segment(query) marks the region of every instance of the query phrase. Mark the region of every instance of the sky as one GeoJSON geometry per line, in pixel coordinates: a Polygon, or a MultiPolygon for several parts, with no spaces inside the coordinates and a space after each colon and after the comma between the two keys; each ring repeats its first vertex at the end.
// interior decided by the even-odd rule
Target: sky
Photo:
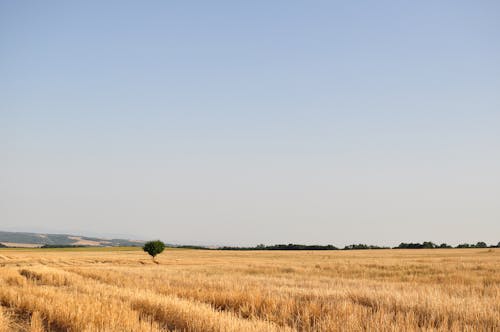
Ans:
{"type": "Polygon", "coordinates": [[[484,241],[492,245],[500,242],[500,1],[126,1],[0,1],[0,230],[67,232],[89,235],[119,235],[142,239],[161,239],[170,243],[245,245],[290,243],[347,245],[355,242],[384,245],[426,241],[456,243],[484,241]]]}

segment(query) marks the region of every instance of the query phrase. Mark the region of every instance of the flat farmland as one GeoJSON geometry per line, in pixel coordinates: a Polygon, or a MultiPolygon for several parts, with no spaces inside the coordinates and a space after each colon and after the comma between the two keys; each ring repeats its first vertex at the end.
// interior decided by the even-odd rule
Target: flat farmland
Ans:
{"type": "Polygon", "coordinates": [[[422,331],[500,331],[500,249],[373,250],[353,251],[225,251],[168,249],[157,257],[157,265],[141,249],[117,249],[71,250],[37,249],[0,249],[0,331],[361,331],[422,331]]]}

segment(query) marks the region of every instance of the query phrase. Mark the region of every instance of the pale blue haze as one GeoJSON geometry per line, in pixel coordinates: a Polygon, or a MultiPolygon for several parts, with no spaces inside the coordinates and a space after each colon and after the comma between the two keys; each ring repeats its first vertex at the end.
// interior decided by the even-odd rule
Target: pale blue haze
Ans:
{"type": "Polygon", "coordinates": [[[51,1],[0,1],[0,229],[42,230],[91,234],[124,234],[140,238],[160,238],[168,242],[214,244],[329,243],[340,245],[358,242],[388,245],[413,241],[498,243],[500,234],[500,1],[51,1]]]}

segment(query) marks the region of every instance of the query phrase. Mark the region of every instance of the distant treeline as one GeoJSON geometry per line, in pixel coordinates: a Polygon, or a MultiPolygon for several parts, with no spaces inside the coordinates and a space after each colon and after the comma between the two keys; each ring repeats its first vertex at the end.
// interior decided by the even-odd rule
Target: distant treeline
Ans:
{"type": "Polygon", "coordinates": [[[50,244],[46,244],[40,247],[41,248],[75,248],[79,248],[90,247],[92,246],[86,245],[64,245],[50,244]]]}
{"type": "Polygon", "coordinates": [[[254,247],[234,247],[226,246],[218,248],[216,249],[220,250],[338,250],[338,248],[332,245],[311,245],[289,244],[280,244],[268,246],[261,244],[254,247]]]}
{"type": "Polygon", "coordinates": [[[455,247],[453,247],[445,243],[438,245],[432,242],[414,243],[402,243],[398,246],[393,249],[424,249],[447,248],[500,248],[500,242],[496,245],[492,245],[488,246],[485,242],[480,241],[475,244],[468,244],[466,243],[460,244],[455,247]]]}
{"type": "Polygon", "coordinates": [[[206,250],[207,249],[212,249],[207,247],[195,245],[167,245],[167,247],[179,248],[184,249],[202,249],[206,250]]]}
{"type": "Polygon", "coordinates": [[[354,244],[348,245],[343,248],[339,248],[332,245],[314,245],[288,244],[266,245],[262,244],[252,247],[243,247],[227,246],[215,248],[210,248],[202,246],[192,245],[175,246],[176,248],[193,249],[218,250],[238,250],[242,251],[249,250],[346,250],[391,249],[424,249],[453,248],[500,248],[500,242],[496,245],[492,245],[488,246],[485,242],[478,242],[475,244],[460,244],[454,247],[445,243],[438,244],[428,241],[421,243],[401,243],[395,247],[388,247],[363,244],[354,244]]]}
{"type": "MultiPolygon", "coordinates": [[[[390,247],[362,244],[354,244],[348,245],[343,248],[339,248],[333,245],[316,245],[288,244],[266,245],[262,244],[252,247],[243,247],[227,246],[214,248],[196,245],[170,245],[167,247],[175,248],[190,249],[213,250],[238,250],[243,251],[248,250],[346,250],[391,249],[440,249],[467,248],[500,248],[500,242],[496,245],[488,245],[484,242],[480,241],[475,244],[462,243],[454,247],[445,243],[438,244],[428,241],[421,243],[401,243],[395,247],[390,247]]],[[[90,247],[92,246],[85,245],[45,244],[39,248],[81,248],[90,247]]],[[[5,248],[10,247],[0,243],[0,248],[5,248]]]]}

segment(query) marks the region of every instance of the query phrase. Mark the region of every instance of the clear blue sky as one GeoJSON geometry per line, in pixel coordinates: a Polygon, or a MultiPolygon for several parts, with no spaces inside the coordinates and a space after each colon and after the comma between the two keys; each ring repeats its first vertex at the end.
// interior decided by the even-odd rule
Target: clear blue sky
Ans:
{"type": "Polygon", "coordinates": [[[0,229],[41,230],[90,234],[126,234],[141,238],[157,237],[169,242],[238,245],[285,242],[346,244],[356,242],[392,245],[401,241],[498,242],[500,231],[500,1],[77,1],[0,1],[0,229]]]}

